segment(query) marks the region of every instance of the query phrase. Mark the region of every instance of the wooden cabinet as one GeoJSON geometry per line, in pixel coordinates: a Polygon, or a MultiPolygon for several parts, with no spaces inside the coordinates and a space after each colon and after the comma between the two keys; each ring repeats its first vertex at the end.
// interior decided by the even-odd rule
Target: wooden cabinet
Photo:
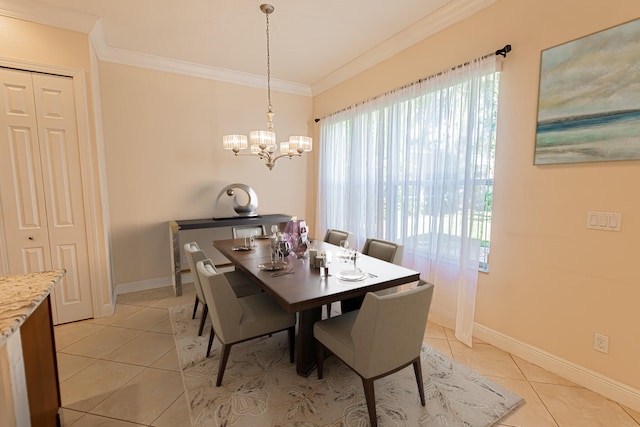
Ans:
{"type": "Polygon", "coordinates": [[[27,319],[20,328],[25,373],[31,425],[40,427],[61,426],[61,401],[59,385],[55,344],[51,310],[51,299],[48,295],[27,319]]]}

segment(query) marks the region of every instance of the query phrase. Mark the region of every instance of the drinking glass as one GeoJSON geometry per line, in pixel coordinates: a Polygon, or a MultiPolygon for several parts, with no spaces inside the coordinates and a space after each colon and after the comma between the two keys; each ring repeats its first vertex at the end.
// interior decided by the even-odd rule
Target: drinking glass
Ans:
{"type": "Polygon", "coordinates": [[[247,248],[253,248],[254,246],[254,237],[255,236],[251,235],[244,238],[246,239],[244,240],[246,249],[247,248]]]}
{"type": "Polygon", "coordinates": [[[329,265],[331,261],[330,258],[326,258],[326,253],[324,258],[321,259],[320,268],[320,275],[321,279],[326,279],[329,275],[329,265]]]}
{"type": "Polygon", "coordinates": [[[277,224],[273,224],[271,227],[271,231],[274,236],[278,233],[279,229],[278,225],[277,224]]]}

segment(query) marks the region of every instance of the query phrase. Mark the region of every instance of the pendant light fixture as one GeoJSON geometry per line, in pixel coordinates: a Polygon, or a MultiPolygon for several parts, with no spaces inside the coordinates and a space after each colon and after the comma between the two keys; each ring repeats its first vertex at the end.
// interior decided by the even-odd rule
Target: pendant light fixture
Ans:
{"type": "Polygon", "coordinates": [[[271,99],[271,88],[270,79],[271,75],[270,64],[270,48],[269,15],[274,12],[274,7],[269,4],[262,4],[259,9],[266,15],[266,36],[267,58],[267,93],[268,97],[267,120],[267,130],[261,130],[251,131],[248,139],[246,135],[236,134],[223,136],[223,148],[233,151],[236,156],[255,156],[265,161],[267,167],[272,170],[276,163],[281,158],[286,157],[291,158],[295,156],[300,157],[305,152],[312,151],[312,138],[305,136],[291,136],[287,142],[281,142],[279,146],[280,154],[276,155],[277,144],[276,139],[276,134],[273,127],[273,120],[274,114],[271,99]],[[250,147],[250,153],[240,153],[240,151],[250,147]]]}

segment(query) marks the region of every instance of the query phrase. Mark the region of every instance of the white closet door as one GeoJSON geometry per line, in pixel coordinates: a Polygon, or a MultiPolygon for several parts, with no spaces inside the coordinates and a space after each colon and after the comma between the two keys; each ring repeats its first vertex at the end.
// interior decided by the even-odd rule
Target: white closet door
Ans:
{"type": "Polygon", "coordinates": [[[79,146],[77,131],[72,78],[4,69],[0,69],[2,88],[2,109],[0,116],[0,158],[0,203],[2,208],[8,263],[10,274],[15,274],[61,268],[67,269],[67,275],[55,288],[53,294],[55,323],[63,323],[93,317],[80,165],[79,146]]]}
{"type": "Polygon", "coordinates": [[[2,205],[9,270],[9,274],[19,274],[27,272],[41,271],[51,267],[50,249],[47,222],[39,144],[31,73],[0,69],[2,80],[2,112],[0,119],[1,130],[0,144],[0,201],[2,205]]]}

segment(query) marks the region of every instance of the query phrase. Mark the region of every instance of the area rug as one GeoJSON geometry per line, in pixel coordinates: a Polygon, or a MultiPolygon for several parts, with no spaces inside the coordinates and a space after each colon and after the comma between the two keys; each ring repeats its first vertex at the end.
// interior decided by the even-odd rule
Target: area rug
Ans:
{"type": "MultiPolygon", "coordinates": [[[[294,365],[289,363],[286,331],[232,346],[221,388],[215,386],[221,345],[216,338],[209,358],[205,357],[208,342],[209,322],[202,337],[197,336],[199,319],[191,320],[193,305],[170,307],[171,320],[191,419],[193,427],[215,426],[324,427],[364,427],[370,425],[362,383],[359,377],[332,355],[325,360],[323,380],[318,380],[315,372],[308,378],[297,376],[294,365]]],[[[426,407],[421,406],[412,366],[375,382],[376,401],[379,426],[434,427],[450,426],[479,427],[491,426],[522,403],[523,399],[435,350],[425,343],[422,348],[421,359],[426,400],[426,407]]]]}

